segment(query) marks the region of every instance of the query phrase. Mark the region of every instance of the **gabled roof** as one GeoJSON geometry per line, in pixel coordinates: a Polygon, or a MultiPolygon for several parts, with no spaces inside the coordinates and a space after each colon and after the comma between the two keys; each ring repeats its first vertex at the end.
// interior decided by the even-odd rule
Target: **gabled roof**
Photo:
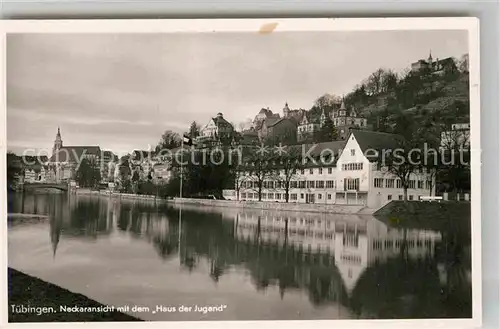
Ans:
{"type": "Polygon", "coordinates": [[[360,148],[370,161],[376,161],[375,157],[372,156],[377,152],[367,152],[367,150],[371,150],[375,151],[380,152],[384,150],[394,150],[403,146],[404,140],[402,136],[394,134],[379,132],[370,131],[364,130],[351,130],[349,137],[354,136],[360,148]]]}

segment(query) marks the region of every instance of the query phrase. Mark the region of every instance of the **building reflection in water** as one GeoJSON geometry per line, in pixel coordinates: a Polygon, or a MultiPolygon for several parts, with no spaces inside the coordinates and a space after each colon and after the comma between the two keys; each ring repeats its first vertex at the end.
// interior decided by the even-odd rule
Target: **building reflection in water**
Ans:
{"type": "Polygon", "coordinates": [[[37,210],[42,209],[51,215],[50,232],[55,258],[57,245],[67,239],[107,239],[123,237],[148,241],[155,249],[161,259],[178,261],[184,271],[205,271],[217,283],[226,275],[235,275],[233,269],[243,270],[251,280],[258,291],[266,291],[269,286],[277,287],[282,299],[291,290],[307,292],[310,302],[316,305],[332,303],[348,307],[361,317],[400,317],[404,315],[418,317],[422,314],[443,317],[452,314],[467,316],[471,299],[470,283],[464,283],[463,276],[456,275],[465,267],[457,259],[465,258],[463,251],[468,246],[453,240],[455,248],[450,248],[446,233],[427,230],[392,228],[372,217],[347,215],[292,213],[251,210],[204,208],[183,206],[181,227],[179,227],[179,210],[166,204],[147,201],[132,201],[98,196],[68,196],[45,197],[45,204],[37,202],[37,210]],[[425,309],[415,307],[417,299],[427,300],[425,309]],[[451,303],[456,306],[453,310],[443,306],[451,303]],[[448,280],[442,280],[444,271],[448,280]],[[458,296],[457,287],[463,288],[458,296]],[[388,300],[395,300],[389,307],[388,300]],[[448,291],[445,299],[442,291],[448,291]],[[452,281],[453,288],[447,288],[452,281]]]}

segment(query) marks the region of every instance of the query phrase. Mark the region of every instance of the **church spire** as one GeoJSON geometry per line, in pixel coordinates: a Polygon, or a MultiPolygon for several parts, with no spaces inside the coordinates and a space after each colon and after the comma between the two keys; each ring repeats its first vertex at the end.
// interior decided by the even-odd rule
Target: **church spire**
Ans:
{"type": "Polygon", "coordinates": [[[428,59],[429,63],[432,63],[433,60],[432,55],[432,51],[430,50],[428,59]]]}

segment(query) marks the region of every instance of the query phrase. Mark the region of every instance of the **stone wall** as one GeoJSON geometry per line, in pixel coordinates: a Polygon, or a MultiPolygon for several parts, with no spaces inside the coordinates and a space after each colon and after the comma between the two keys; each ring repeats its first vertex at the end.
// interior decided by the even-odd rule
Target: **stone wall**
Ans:
{"type": "Polygon", "coordinates": [[[201,199],[175,198],[174,201],[177,204],[181,203],[207,206],[239,208],[256,209],[267,209],[277,211],[311,212],[322,213],[354,214],[356,214],[363,210],[363,214],[373,213],[376,209],[368,211],[369,209],[362,205],[351,205],[329,204],[312,204],[269,202],[247,201],[237,201],[221,200],[201,199]]]}

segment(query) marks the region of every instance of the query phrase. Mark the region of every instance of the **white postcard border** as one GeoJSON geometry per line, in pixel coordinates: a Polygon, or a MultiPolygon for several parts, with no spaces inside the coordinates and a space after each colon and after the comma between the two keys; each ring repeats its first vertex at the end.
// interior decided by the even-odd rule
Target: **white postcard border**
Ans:
{"type": "MultiPolygon", "coordinates": [[[[253,32],[266,34],[278,32],[305,31],[373,31],[396,30],[467,30],[469,46],[471,151],[471,214],[473,313],[472,319],[371,320],[259,321],[167,322],[152,322],[138,323],[130,322],[74,323],[36,323],[37,326],[49,328],[63,326],[68,328],[83,325],[104,328],[114,327],[127,328],[144,326],[161,328],[166,325],[177,328],[210,328],[233,327],[252,328],[256,326],[263,328],[273,328],[280,326],[291,328],[301,328],[313,326],[319,329],[334,326],[353,328],[407,328],[436,327],[478,327],[482,325],[481,226],[481,154],[480,131],[480,89],[479,66],[479,19],[472,17],[421,17],[417,18],[357,18],[285,19],[188,19],[150,20],[140,19],[100,20],[8,20],[0,21],[1,55],[1,70],[3,81],[2,93],[0,98],[3,112],[1,118],[2,136],[1,151],[5,155],[7,150],[6,117],[6,34],[11,33],[178,33],[253,32]]],[[[2,201],[0,207],[5,219],[0,229],[0,239],[4,244],[1,249],[0,260],[7,269],[7,227],[6,223],[7,205],[6,189],[2,188],[0,196],[2,201]]],[[[0,309],[0,325],[7,323],[7,273],[4,269],[0,275],[0,304],[5,306],[0,309]]],[[[16,328],[34,324],[8,323],[8,327],[16,328]]],[[[0,168],[6,168],[6,157],[2,156],[0,162],[0,168]]],[[[1,174],[0,183],[6,187],[6,174],[1,174]]]]}

